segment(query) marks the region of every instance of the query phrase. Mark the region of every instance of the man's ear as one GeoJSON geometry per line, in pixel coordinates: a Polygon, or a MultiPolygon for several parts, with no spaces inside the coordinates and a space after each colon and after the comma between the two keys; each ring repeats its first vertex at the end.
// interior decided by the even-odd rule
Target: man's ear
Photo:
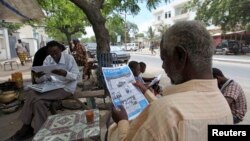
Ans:
{"type": "Polygon", "coordinates": [[[178,46],[174,48],[174,58],[176,63],[174,64],[176,64],[176,68],[178,69],[183,68],[186,64],[188,55],[185,48],[178,46]]]}

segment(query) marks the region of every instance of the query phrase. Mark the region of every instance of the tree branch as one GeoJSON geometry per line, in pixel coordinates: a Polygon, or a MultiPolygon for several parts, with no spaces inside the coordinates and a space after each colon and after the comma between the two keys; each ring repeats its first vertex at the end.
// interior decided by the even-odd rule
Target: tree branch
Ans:
{"type": "Polygon", "coordinates": [[[92,7],[90,3],[89,4],[88,0],[70,0],[70,1],[85,11],[89,11],[87,9],[91,8],[92,7]]]}
{"type": "Polygon", "coordinates": [[[105,0],[99,0],[99,8],[102,9],[103,5],[105,0]]]}

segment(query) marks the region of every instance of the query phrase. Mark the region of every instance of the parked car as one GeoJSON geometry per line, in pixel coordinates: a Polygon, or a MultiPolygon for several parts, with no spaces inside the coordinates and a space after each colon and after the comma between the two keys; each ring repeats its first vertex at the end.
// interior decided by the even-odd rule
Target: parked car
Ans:
{"type": "MultiPolygon", "coordinates": [[[[117,63],[127,63],[130,58],[130,54],[127,52],[123,51],[121,47],[119,46],[110,46],[110,51],[111,53],[115,53],[117,56],[117,63]]],[[[95,56],[92,58],[96,58],[96,54],[97,44],[95,43],[87,43],[86,45],[88,52],[92,55],[90,56],[95,56]]]]}
{"type": "Polygon", "coordinates": [[[115,53],[117,56],[117,62],[120,63],[126,63],[127,65],[127,63],[130,58],[131,57],[129,53],[125,52],[120,48],[122,47],[116,46],[110,46],[110,51],[111,53],[115,53]]]}
{"type": "Polygon", "coordinates": [[[215,48],[214,53],[215,54],[219,53],[225,55],[226,55],[230,53],[237,54],[239,54],[241,49],[240,50],[240,45],[237,41],[233,40],[224,40],[215,48]]]}
{"type": "Polygon", "coordinates": [[[97,44],[95,43],[86,43],[85,46],[87,50],[88,51],[91,58],[95,58],[96,54],[96,52],[97,44]]]}
{"type": "Polygon", "coordinates": [[[121,47],[123,49],[121,50],[130,51],[137,51],[139,48],[139,44],[137,43],[127,43],[125,47],[125,45],[121,47]]]}
{"type": "Polygon", "coordinates": [[[244,45],[246,46],[242,46],[241,49],[241,53],[243,54],[250,53],[250,45],[244,45]]]}

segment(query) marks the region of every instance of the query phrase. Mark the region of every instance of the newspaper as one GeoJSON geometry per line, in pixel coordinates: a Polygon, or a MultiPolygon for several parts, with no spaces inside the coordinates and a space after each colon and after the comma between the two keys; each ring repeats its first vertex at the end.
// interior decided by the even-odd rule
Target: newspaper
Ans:
{"type": "Polygon", "coordinates": [[[57,69],[62,69],[62,66],[56,65],[50,65],[46,66],[36,66],[32,67],[32,70],[35,72],[41,72],[41,71],[46,74],[51,74],[51,71],[57,69]]]}
{"type": "Polygon", "coordinates": [[[160,81],[161,75],[162,74],[158,75],[155,79],[154,78],[148,86],[152,86],[158,82],[160,81]]]}
{"type": "Polygon", "coordinates": [[[108,68],[110,67],[103,67],[102,70],[106,84],[108,90],[109,90],[111,97],[113,103],[115,107],[120,107],[118,106],[123,105],[126,110],[128,116],[128,120],[131,120],[137,117],[144,109],[149,103],[148,102],[140,90],[136,88],[133,84],[135,81],[133,74],[130,69],[127,65],[124,66],[108,68]]]}

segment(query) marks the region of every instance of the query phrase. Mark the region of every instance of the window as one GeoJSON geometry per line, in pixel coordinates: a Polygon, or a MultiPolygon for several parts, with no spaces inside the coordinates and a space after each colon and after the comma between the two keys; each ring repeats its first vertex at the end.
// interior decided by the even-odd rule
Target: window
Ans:
{"type": "Polygon", "coordinates": [[[165,19],[170,18],[171,18],[171,11],[169,11],[165,13],[165,19]]]}
{"type": "Polygon", "coordinates": [[[158,16],[158,20],[161,20],[161,16],[158,16]]]}

